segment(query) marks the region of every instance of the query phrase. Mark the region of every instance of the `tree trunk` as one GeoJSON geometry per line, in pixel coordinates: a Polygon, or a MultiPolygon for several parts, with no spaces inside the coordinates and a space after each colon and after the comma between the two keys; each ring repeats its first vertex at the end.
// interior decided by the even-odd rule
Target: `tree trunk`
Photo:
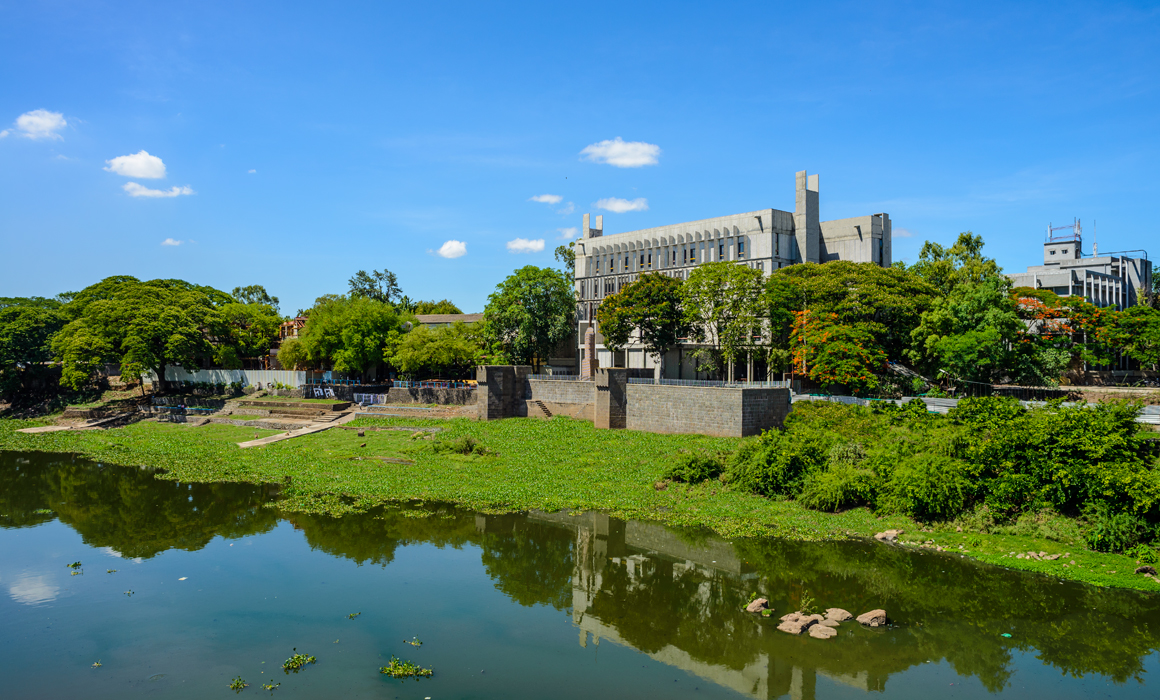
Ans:
{"type": "Polygon", "coordinates": [[[162,364],[154,370],[157,376],[157,379],[155,383],[154,394],[157,395],[162,395],[166,393],[167,385],[166,386],[165,374],[166,364],[162,364]]]}

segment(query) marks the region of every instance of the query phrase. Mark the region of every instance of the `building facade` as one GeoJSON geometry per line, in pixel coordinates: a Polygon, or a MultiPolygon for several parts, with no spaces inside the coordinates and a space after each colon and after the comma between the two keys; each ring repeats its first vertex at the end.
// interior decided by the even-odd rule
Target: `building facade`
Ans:
{"type": "Polygon", "coordinates": [[[1125,251],[1100,256],[1096,250],[1086,258],[1083,252],[1082,228],[1078,219],[1072,226],[1062,227],[1066,232],[1059,235],[1053,233],[1061,229],[1049,230],[1043,249],[1043,264],[1028,267],[1026,272],[1008,275],[1015,286],[1049,290],[1061,296],[1080,296],[1095,306],[1110,307],[1120,310],[1145,301],[1152,287],[1152,270],[1146,251],[1125,251]]]}
{"type": "MultiPolygon", "coordinates": [[[[575,255],[575,283],[581,366],[585,364],[585,337],[590,327],[595,331],[595,344],[590,338],[587,351],[595,350],[594,366],[651,369],[656,362],[640,347],[627,347],[623,357],[613,357],[612,351],[605,347],[594,317],[601,300],[636,280],[641,273],[656,272],[684,280],[696,266],[708,262],[729,261],[761,270],[767,276],[781,267],[807,262],[822,263],[835,260],[874,263],[888,268],[891,264],[891,220],[885,213],[822,222],[819,209],[819,176],[797,172],[795,212],[767,209],[616,234],[604,235],[602,217],[584,214],[580,239],[573,244],[575,255]]],[[[701,379],[685,348],[678,348],[665,358],[666,378],[701,379]]],[[[747,378],[765,379],[755,375],[752,361],[741,373],[747,378]]]]}

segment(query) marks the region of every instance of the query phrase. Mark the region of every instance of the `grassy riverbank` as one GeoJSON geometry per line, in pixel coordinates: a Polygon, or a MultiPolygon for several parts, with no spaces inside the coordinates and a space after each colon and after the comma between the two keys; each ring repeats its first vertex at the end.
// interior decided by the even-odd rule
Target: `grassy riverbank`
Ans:
{"type": "Polygon", "coordinates": [[[1131,557],[1089,551],[1084,543],[1065,534],[1052,538],[1019,534],[985,534],[958,530],[955,523],[928,529],[903,516],[879,517],[865,507],[830,514],[805,508],[794,501],[767,498],[737,491],[715,479],[697,484],[668,483],[658,490],[664,472],[687,451],[732,452],[743,442],[737,439],[595,430],[591,423],[560,418],[547,421],[516,419],[486,423],[462,419],[448,421],[369,417],[346,426],[367,428],[364,438],[353,429],[339,428],[243,451],[234,443],[275,432],[217,424],[194,428],[183,425],[145,422],[110,431],[59,432],[29,435],[14,432],[33,423],[0,420],[0,450],[74,452],[102,462],[165,468],[167,478],[191,482],[237,481],[282,483],[283,508],[308,513],[338,514],[364,510],[386,501],[416,499],[450,501],[485,511],[595,509],[626,518],[650,519],[681,526],[710,528],[728,537],[779,536],[803,539],[867,536],[891,527],[905,530],[902,540],[933,543],[953,556],[966,556],[1010,567],[1033,570],[1101,585],[1160,590],[1160,584],[1131,572],[1137,564],[1131,557]],[[1015,558],[1011,553],[1031,551],[1070,555],[1050,562],[1015,558]],[[440,428],[438,433],[397,428],[440,428]]]}

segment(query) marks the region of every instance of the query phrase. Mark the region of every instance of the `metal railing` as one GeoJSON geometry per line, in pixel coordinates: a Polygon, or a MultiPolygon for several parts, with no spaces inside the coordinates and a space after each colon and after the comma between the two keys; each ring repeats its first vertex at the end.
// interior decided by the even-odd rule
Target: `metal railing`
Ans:
{"type": "Polygon", "coordinates": [[[656,384],[676,386],[737,388],[790,388],[790,381],[738,381],[730,382],[718,380],[696,380],[662,379],[658,382],[651,378],[628,378],[628,384],[656,384]]]}
{"type": "Polygon", "coordinates": [[[529,379],[538,380],[567,381],[576,381],[582,378],[578,375],[548,374],[532,374],[527,376],[529,379]]]}

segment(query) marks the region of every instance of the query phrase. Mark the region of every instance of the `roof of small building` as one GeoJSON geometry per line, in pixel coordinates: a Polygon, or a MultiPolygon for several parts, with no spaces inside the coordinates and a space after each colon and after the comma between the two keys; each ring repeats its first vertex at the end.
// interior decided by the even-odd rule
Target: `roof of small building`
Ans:
{"type": "Polygon", "coordinates": [[[464,323],[473,323],[481,321],[484,315],[480,313],[472,314],[431,314],[417,315],[416,318],[422,325],[433,324],[463,322],[464,323]]]}

